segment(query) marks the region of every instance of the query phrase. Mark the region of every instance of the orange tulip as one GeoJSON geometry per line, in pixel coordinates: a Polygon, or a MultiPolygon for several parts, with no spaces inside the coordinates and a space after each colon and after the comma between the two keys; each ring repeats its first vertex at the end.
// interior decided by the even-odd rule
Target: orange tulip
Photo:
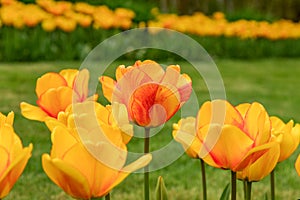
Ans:
{"type": "Polygon", "coordinates": [[[22,173],[31,155],[32,147],[32,143],[27,147],[23,148],[22,142],[21,141],[14,131],[13,127],[14,113],[10,112],[7,117],[0,113],[0,172],[0,199],[4,198],[10,191],[15,183],[18,179],[22,173]]]}
{"type": "Polygon", "coordinates": [[[52,181],[64,190],[68,194],[75,198],[86,199],[96,198],[104,196],[120,183],[132,172],[147,165],[151,159],[151,155],[147,154],[130,164],[124,167],[127,155],[127,149],[124,143],[124,137],[121,133],[125,130],[130,129],[131,125],[127,124],[126,117],[123,112],[125,108],[120,107],[111,115],[110,110],[94,102],[86,102],[73,105],[68,111],[70,113],[60,113],[58,120],[48,118],[46,122],[52,131],[51,136],[52,144],[52,149],[50,155],[44,154],[42,158],[43,169],[52,181]],[[95,110],[94,114],[88,111],[89,109],[95,110]],[[120,129],[114,125],[118,121],[120,129]],[[119,117],[123,119],[114,119],[119,117]]]}
{"type": "Polygon", "coordinates": [[[140,126],[149,127],[155,127],[161,125],[171,118],[189,98],[192,89],[191,84],[191,80],[189,76],[185,74],[180,74],[180,67],[177,65],[169,65],[165,72],[158,63],[150,60],[142,61],[138,61],[132,66],[125,68],[124,64],[119,66],[116,71],[116,81],[109,77],[105,76],[100,77],[99,79],[102,84],[102,87],[104,95],[110,102],[118,102],[126,105],[130,119],[140,126]]]}
{"type": "MultiPolygon", "coordinates": [[[[82,102],[88,99],[88,86],[89,72],[85,69],[79,72],[74,69],[68,69],[60,71],[59,73],[50,72],[37,79],[36,87],[35,90],[38,98],[37,103],[38,106],[34,106],[30,104],[24,102],[20,103],[22,115],[29,119],[33,120],[44,121],[48,117],[57,118],[58,113],[65,110],[73,102],[82,102]]],[[[93,99],[96,99],[98,96],[94,95],[93,99]]]]}
{"type": "MultiPolygon", "coordinates": [[[[273,145],[279,144],[275,142],[274,143],[271,137],[271,124],[268,115],[263,106],[258,103],[244,104],[234,107],[231,104],[224,100],[214,100],[214,101],[204,103],[198,113],[197,119],[190,117],[185,119],[181,119],[178,124],[173,124],[173,135],[176,140],[181,143],[186,150],[186,153],[193,158],[200,158],[210,165],[219,168],[226,169],[230,169],[233,171],[239,171],[243,169],[260,158],[264,153],[269,152],[275,157],[280,154],[276,149],[272,149],[273,145]]],[[[272,169],[275,167],[276,163],[265,168],[272,169]]]]}
{"type": "Polygon", "coordinates": [[[299,144],[300,138],[300,125],[298,124],[297,123],[294,127],[294,123],[291,119],[286,125],[280,118],[274,116],[270,118],[272,123],[272,134],[275,136],[281,136],[282,138],[280,145],[280,156],[278,162],[284,161],[285,160],[292,155],[292,154],[297,148],[299,144]]]}
{"type": "Polygon", "coordinates": [[[299,176],[300,176],[300,154],[299,154],[295,163],[295,168],[299,176]]]}

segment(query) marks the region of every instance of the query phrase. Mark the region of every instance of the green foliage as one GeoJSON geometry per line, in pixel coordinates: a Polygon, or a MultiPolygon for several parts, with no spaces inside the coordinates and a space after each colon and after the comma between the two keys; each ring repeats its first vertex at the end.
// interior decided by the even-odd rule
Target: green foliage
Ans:
{"type": "Polygon", "coordinates": [[[166,187],[164,183],[164,181],[162,177],[163,176],[159,176],[157,182],[155,193],[156,193],[156,200],[168,200],[168,196],[166,187]]]}
{"type": "Polygon", "coordinates": [[[220,198],[220,200],[228,200],[229,199],[230,191],[230,183],[228,183],[225,187],[220,198]]]}

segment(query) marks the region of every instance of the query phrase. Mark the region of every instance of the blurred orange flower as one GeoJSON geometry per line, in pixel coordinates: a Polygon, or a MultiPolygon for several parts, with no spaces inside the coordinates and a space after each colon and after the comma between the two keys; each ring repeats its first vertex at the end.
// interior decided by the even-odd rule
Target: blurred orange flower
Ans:
{"type": "Polygon", "coordinates": [[[180,74],[180,67],[177,65],[171,65],[167,67],[166,71],[157,63],[150,60],[142,61],[138,61],[132,66],[125,68],[124,64],[119,66],[116,71],[116,81],[109,77],[105,76],[100,77],[99,79],[102,84],[103,94],[110,102],[117,102],[126,105],[130,119],[140,126],[149,127],[153,127],[161,125],[171,118],[189,98],[192,89],[191,84],[191,80],[189,76],[185,74],[180,74]]]}
{"type": "Polygon", "coordinates": [[[299,154],[296,160],[295,165],[296,170],[299,176],[300,176],[300,154],[299,154]]]}
{"type": "MultiPolygon", "coordinates": [[[[36,87],[35,90],[38,98],[37,103],[38,106],[34,106],[30,104],[24,102],[20,103],[22,115],[27,118],[32,120],[45,121],[46,118],[49,117],[57,118],[58,113],[65,110],[70,104],[78,102],[82,102],[88,99],[88,86],[89,74],[88,70],[84,69],[80,71],[73,69],[68,69],[60,71],[59,73],[50,72],[37,79],[36,87]]],[[[96,100],[98,95],[94,95],[91,100],[96,100]]]]}
{"type": "Polygon", "coordinates": [[[33,147],[32,144],[24,148],[20,139],[14,131],[13,127],[14,113],[10,112],[7,117],[1,113],[0,114],[0,173],[0,199],[1,199],[8,195],[8,194],[22,173],[28,161],[31,156],[31,152],[33,147]]]}

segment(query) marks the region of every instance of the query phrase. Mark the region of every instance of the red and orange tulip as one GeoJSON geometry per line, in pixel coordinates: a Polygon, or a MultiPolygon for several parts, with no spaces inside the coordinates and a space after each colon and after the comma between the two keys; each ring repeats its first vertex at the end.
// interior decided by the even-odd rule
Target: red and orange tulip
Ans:
{"type": "MultiPolygon", "coordinates": [[[[88,70],[84,69],[80,71],[72,69],[61,70],[59,73],[50,72],[37,79],[36,87],[35,91],[38,98],[37,103],[38,106],[34,106],[30,104],[24,102],[20,103],[22,115],[27,118],[33,120],[44,121],[48,117],[57,118],[58,113],[65,110],[72,102],[82,102],[88,99],[88,86],[89,74],[88,70]]],[[[93,98],[93,100],[97,98],[96,94],[93,98]]]]}
{"type": "Polygon", "coordinates": [[[125,68],[124,64],[119,66],[116,71],[116,81],[109,77],[105,76],[100,77],[99,79],[102,84],[102,87],[104,95],[110,102],[117,102],[126,105],[129,115],[130,120],[141,126],[148,127],[155,127],[161,125],[171,118],[189,98],[192,90],[190,77],[185,74],[180,74],[180,67],[177,65],[171,65],[167,67],[166,71],[157,63],[150,60],[142,61],[138,61],[132,66],[125,68]]]}
{"type": "Polygon", "coordinates": [[[21,141],[14,131],[13,127],[14,113],[10,112],[7,117],[1,113],[0,114],[0,173],[0,199],[1,199],[8,195],[8,194],[22,173],[31,155],[32,148],[33,148],[31,143],[28,147],[23,148],[22,142],[21,141]]]}
{"type": "Polygon", "coordinates": [[[240,171],[244,169],[248,166],[257,161],[269,152],[274,158],[264,170],[270,172],[275,166],[279,156],[279,144],[271,138],[271,123],[267,113],[262,105],[258,103],[246,104],[242,104],[235,107],[226,101],[222,100],[215,100],[203,104],[198,113],[197,119],[191,117],[185,119],[181,119],[178,124],[174,124],[174,129],[173,134],[174,138],[182,144],[188,155],[194,158],[201,158],[210,165],[218,168],[227,169],[234,171],[240,171]],[[278,148],[275,148],[276,144],[278,148]]]}
{"type": "MultiPolygon", "coordinates": [[[[126,124],[126,119],[113,121],[109,110],[94,102],[85,102],[83,103],[74,104],[69,113],[60,113],[58,120],[49,118],[46,122],[52,131],[51,136],[52,144],[52,149],[50,155],[46,154],[42,155],[42,162],[44,170],[51,180],[60,187],[68,194],[75,198],[88,199],[100,197],[104,196],[120,183],[132,172],[147,165],[151,159],[151,155],[147,154],[130,164],[124,167],[127,155],[127,150],[122,133],[122,127],[126,129],[132,125],[126,124]],[[96,110],[94,115],[85,111],[91,108],[96,110]],[[117,121],[122,122],[119,127],[111,125],[117,121]],[[92,124],[95,122],[101,122],[98,124],[92,124]]],[[[118,110],[112,115],[117,117],[121,116],[126,118],[127,114],[123,116],[124,107],[123,111],[118,110]]]]}

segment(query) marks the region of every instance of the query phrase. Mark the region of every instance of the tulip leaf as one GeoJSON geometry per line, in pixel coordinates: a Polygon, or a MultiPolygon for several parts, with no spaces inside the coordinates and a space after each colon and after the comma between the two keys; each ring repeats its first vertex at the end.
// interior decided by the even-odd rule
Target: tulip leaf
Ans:
{"type": "Polygon", "coordinates": [[[263,199],[268,200],[268,196],[266,192],[264,196],[265,198],[263,199]]]}
{"type": "Polygon", "coordinates": [[[224,189],[220,198],[220,200],[228,200],[229,199],[230,191],[230,183],[228,183],[224,189]]]}
{"type": "Polygon", "coordinates": [[[156,200],[168,200],[167,190],[163,180],[162,176],[159,176],[158,179],[155,192],[156,194],[156,200]]]}

